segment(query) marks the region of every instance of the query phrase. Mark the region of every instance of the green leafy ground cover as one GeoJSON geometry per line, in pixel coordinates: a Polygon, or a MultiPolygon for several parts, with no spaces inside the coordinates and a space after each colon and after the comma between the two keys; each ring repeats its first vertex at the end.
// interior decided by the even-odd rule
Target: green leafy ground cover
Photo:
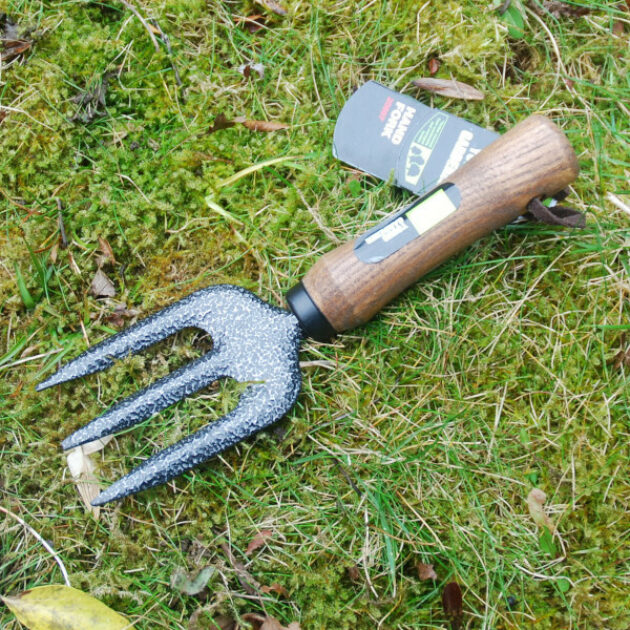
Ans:
{"type": "MultiPolygon", "coordinates": [[[[155,18],[173,46],[156,52],[147,31],[119,2],[0,2],[0,9],[34,30],[35,44],[0,72],[0,377],[0,490],[4,507],[19,515],[53,544],[67,566],[73,586],[88,591],[145,628],[188,628],[190,615],[205,605],[206,620],[260,610],[305,628],[447,628],[440,595],[446,582],[458,581],[464,592],[464,628],[628,628],[630,620],[628,529],[630,218],[609,196],[628,205],[629,149],[628,14],[619,2],[573,2],[589,13],[559,17],[526,9],[524,38],[510,39],[498,13],[484,2],[295,2],[283,17],[254,2],[159,0],[138,5],[142,15],[155,18]],[[340,108],[356,86],[370,78],[501,132],[534,111],[546,114],[562,126],[579,155],[581,173],[569,202],[587,214],[588,228],[576,232],[529,223],[510,226],[478,242],[403,295],[370,324],[327,345],[306,343],[303,394],[280,425],[169,484],[104,510],[98,521],[85,513],[58,445],[65,436],[112,404],[204,351],[209,342],[192,330],[97,375],[37,395],[33,386],[58,365],[129,322],[113,316],[117,303],[146,315],[198,288],[221,281],[239,284],[276,303],[322,252],[358,233],[404,202],[406,195],[367,177],[359,179],[330,156],[332,132],[340,108]],[[487,94],[478,104],[419,94],[410,81],[426,75],[430,58],[441,60],[437,77],[467,81],[487,94]],[[169,584],[174,570],[216,566],[208,591],[197,597],[175,592],[169,584]],[[219,114],[288,123],[288,130],[257,134],[240,125],[210,133],[219,114]],[[531,519],[525,499],[534,486],[544,491],[556,534],[546,536],[531,519]],[[226,542],[260,586],[281,585],[287,591],[248,595],[225,551],[226,542]],[[89,121],[75,98],[106,80],[104,114],[89,121]],[[93,298],[89,287],[100,264],[118,292],[111,300],[93,298]],[[262,529],[274,532],[263,547],[246,556],[249,541],[262,529]],[[264,76],[243,77],[237,67],[249,61],[264,64],[264,76]],[[285,158],[225,185],[226,178],[273,158],[285,158]],[[242,17],[263,14],[266,28],[250,34],[242,17]],[[434,564],[438,580],[419,580],[416,563],[434,564]],[[59,199],[69,248],[59,247],[59,199]],[[108,242],[116,259],[103,261],[101,238],[108,242]]],[[[232,406],[238,389],[227,383],[184,401],[114,441],[100,454],[100,474],[106,483],[232,406]]],[[[51,556],[12,519],[1,517],[0,594],[63,581],[51,556]]],[[[3,607],[0,628],[20,627],[3,607]]]]}

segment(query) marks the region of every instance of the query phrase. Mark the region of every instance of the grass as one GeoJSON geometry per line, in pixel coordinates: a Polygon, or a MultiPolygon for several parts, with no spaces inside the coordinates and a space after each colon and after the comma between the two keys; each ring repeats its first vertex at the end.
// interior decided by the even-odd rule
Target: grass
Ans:
{"type": "MultiPolygon", "coordinates": [[[[616,2],[573,2],[591,9],[585,17],[555,17],[528,11],[525,38],[510,41],[504,24],[486,3],[293,2],[287,16],[276,16],[253,2],[160,0],[140,6],[169,36],[174,54],[155,50],[143,25],[118,2],[4,0],[0,8],[38,31],[33,50],[0,71],[0,105],[7,109],[0,125],[1,502],[51,541],[67,566],[73,586],[90,592],[135,621],[138,628],[188,628],[191,614],[204,605],[209,619],[261,610],[304,628],[447,628],[439,594],[448,581],[457,581],[464,591],[464,628],[627,628],[630,623],[628,544],[629,367],[618,359],[628,348],[630,281],[630,218],[609,196],[628,205],[628,13],[616,2]],[[305,343],[304,389],[293,411],[274,428],[173,482],[104,510],[98,522],[84,512],[58,444],[62,438],[110,405],[204,351],[208,341],[188,331],[99,375],[38,394],[33,386],[63,361],[118,329],[110,317],[117,303],[146,315],[204,285],[231,281],[275,303],[325,250],[357,234],[405,201],[407,195],[366,177],[358,190],[347,170],[330,156],[333,122],[355,86],[370,78],[500,132],[533,112],[545,113],[562,126],[577,152],[582,170],[569,201],[587,214],[588,228],[575,232],[529,223],[508,226],[475,244],[408,291],[373,321],[328,345],[305,343]],[[417,92],[412,85],[435,55],[442,61],[437,77],[465,80],[486,92],[483,103],[458,102],[417,92]],[[168,583],[175,568],[217,567],[208,594],[195,598],[174,592],[168,583]],[[96,87],[110,71],[106,114],[87,123],[71,122],[78,92],[96,87]],[[112,301],[94,299],[88,289],[100,261],[99,236],[109,242],[117,260],[103,265],[119,292],[112,301]],[[248,596],[220,544],[227,541],[260,585],[281,584],[289,595],[248,596]],[[239,127],[208,133],[217,114],[289,122],[290,129],[264,135],[239,127]],[[529,515],[525,498],[534,486],[547,493],[547,510],[558,529],[550,545],[529,515]],[[250,35],[238,18],[264,12],[268,28],[250,35]],[[247,557],[243,551],[261,528],[274,531],[266,546],[247,557]],[[265,65],[265,77],[244,79],[236,69],[249,59],[265,65]],[[415,564],[434,564],[438,581],[419,581],[415,564]],[[58,198],[70,247],[59,248],[58,198]],[[170,62],[176,63],[184,86],[178,89],[170,62]],[[611,33],[617,20],[625,24],[625,34],[611,33]]],[[[236,386],[229,383],[184,401],[109,444],[103,453],[99,474],[108,483],[152,453],[222,414],[234,401],[236,386]]],[[[63,582],[54,560],[17,523],[1,515],[0,594],[11,594],[36,585],[63,582]]],[[[20,624],[2,607],[0,628],[14,630],[20,624]]]]}

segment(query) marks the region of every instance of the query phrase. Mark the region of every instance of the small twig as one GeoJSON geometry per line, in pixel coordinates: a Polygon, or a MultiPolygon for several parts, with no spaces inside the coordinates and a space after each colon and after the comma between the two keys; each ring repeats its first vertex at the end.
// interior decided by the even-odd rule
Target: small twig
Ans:
{"type": "Polygon", "coordinates": [[[128,181],[132,184],[141,195],[147,203],[151,203],[149,199],[146,195],[132,179],[128,176],[124,174],[120,173],[119,172],[119,177],[128,181]]]}
{"type": "Polygon", "coordinates": [[[51,127],[44,123],[38,120],[25,111],[21,109],[13,107],[0,105],[0,111],[8,111],[17,113],[25,115],[27,117],[37,124],[38,124],[52,131],[55,131],[53,127],[51,127]]]}
{"type": "Polygon", "coordinates": [[[63,563],[60,558],[51,546],[42,538],[40,534],[36,531],[21,518],[12,512],[1,506],[0,507],[0,512],[2,512],[14,519],[30,532],[44,547],[53,557],[60,569],[66,585],[71,586],[67,571],[63,563]]]}
{"type": "Polygon", "coordinates": [[[61,239],[61,248],[64,249],[68,246],[68,241],[66,233],[62,214],[63,206],[61,201],[58,197],[56,200],[58,209],[58,220],[59,228],[61,239]]]}
{"type": "Polygon", "coordinates": [[[313,218],[320,230],[322,230],[330,240],[334,243],[340,243],[341,241],[333,232],[333,231],[324,224],[321,217],[315,208],[309,205],[300,189],[296,189],[297,193],[307,209],[313,218]]]}
{"type": "Polygon", "coordinates": [[[238,598],[253,600],[259,602],[267,601],[277,603],[277,598],[271,597],[267,597],[259,595],[251,595],[234,591],[228,591],[228,594],[233,597],[238,598]]]}
{"type": "Polygon", "coordinates": [[[15,366],[28,362],[39,359],[44,358],[63,351],[63,348],[59,348],[54,350],[44,353],[36,355],[25,357],[27,358],[22,358],[12,363],[4,365],[0,365],[0,371],[12,368],[15,366]]]}
{"type": "Polygon", "coordinates": [[[223,543],[220,545],[230,564],[234,570],[240,583],[247,593],[252,596],[259,597],[260,586],[250,573],[246,570],[245,565],[236,559],[228,543],[223,543]]]}
{"type": "Polygon", "coordinates": [[[336,366],[334,362],[329,360],[315,360],[311,361],[300,361],[299,364],[300,368],[303,369],[313,367],[320,367],[328,369],[335,370],[336,366]]]}
{"type": "MultiPolygon", "coordinates": [[[[560,49],[550,29],[536,12],[526,7],[526,11],[538,22],[547,35],[550,41],[556,57],[557,64],[556,83],[559,76],[564,75],[564,77],[568,77],[568,73],[562,59],[560,49]]],[[[574,91],[567,83],[567,88],[572,95],[574,91]]]]}
{"type": "Polygon", "coordinates": [[[339,459],[333,456],[333,461],[334,459],[335,464],[342,474],[348,483],[355,492],[360,500],[363,498],[363,494],[349,474],[345,469],[339,459]]]}
{"type": "Polygon", "coordinates": [[[499,7],[498,12],[502,15],[507,11],[511,4],[511,0],[504,0],[503,4],[499,7]]]}
{"type": "Polygon", "coordinates": [[[619,209],[629,215],[630,215],[630,207],[627,205],[620,199],[611,193],[607,193],[606,197],[609,201],[619,209]]]}
{"type": "Polygon", "coordinates": [[[139,12],[137,8],[125,0],[119,0],[122,4],[134,14],[146,29],[153,43],[155,50],[159,52],[159,45],[151,28],[149,24],[142,16],[139,12]]]}
{"type": "Polygon", "coordinates": [[[157,21],[158,20],[152,19],[151,24],[157,29],[164,44],[165,45],[174,74],[177,85],[181,88],[182,86],[182,82],[177,68],[174,61],[174,57],[169,38],[162,30],[157,21]]]}

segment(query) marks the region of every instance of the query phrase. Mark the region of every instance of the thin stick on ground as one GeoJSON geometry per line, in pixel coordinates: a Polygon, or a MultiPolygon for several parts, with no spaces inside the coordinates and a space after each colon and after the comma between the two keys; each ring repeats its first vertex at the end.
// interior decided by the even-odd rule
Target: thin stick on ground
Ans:
{"type": "Polygon", "coordinates": [[[165,45],[174,74],[177,85],[181,88],[182,86],[182,82],[177,68],[174,61],[172,48],[171,47],[170,40],[166,34],[162,30],[157,21],[158,20],[152,19],[151,23],[159,33],[160,37],[165,45]]]}
{"type": "Polygon", "coordinates": [[[624,203],[617,197],[611,193],[607,193],[606,197],[609,201],[619,209],[626,213],[626,214],[630,216],[630,207],[624,203]]]}
{"type": "Polygon", "coordinates": [[[311,215],[320,229],[324,232],[329,239],[334,243],[339,243],[342,241],[334,233],[333,231],[324,224],[322,219],[317,210],[313,207],[307,202],[305,197],[301,191],[296,189],[296,193],[297,192],[304,205],[311,215]]]}
{"type": "Polygon", "coordinates": [[[154,46],[155,50],[159,52],[159,45],[156,39],[150,24],[143,18],[136,7],[125,0],[120,0],[121,3],[135,15],[145,28],[149,34],[154,46]]]}
{"type": "Polygon", "coordinates": [[[1,506],[0,507],[0,512],[4,513],[14,519],[30,532],[52,556],[59,567],[63,576],[66,585],[71,586],[67,571],[61,559],[50,545],[42,538],[40,534],[29,525],[20,517],[12,512],[1,506]]]}
{"type": "Polygon", "coordinates": [[[230,564],[234,570],[239,581],[245,590],[249,595],[259,597],[260,586],[250,573],[246,570],[245,565],[236,559],[228,543],[222,543],[221,547],[225,554],[230,564]]]}

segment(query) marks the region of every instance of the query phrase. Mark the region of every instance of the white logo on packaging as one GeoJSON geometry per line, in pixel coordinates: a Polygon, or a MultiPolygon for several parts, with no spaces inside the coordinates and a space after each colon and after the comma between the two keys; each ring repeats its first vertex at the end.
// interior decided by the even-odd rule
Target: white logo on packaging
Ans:
{"type": "Polygon", "coordinates": [[[412,143],[409,150],[406,163],[405,178],[406,183],[416,186],[431,156],[433,149],[430,148],[417,143],[412,143]]]}
{"type": "Polygon", "coordinates": [[[386,137],[395,145],[400,145],[416,112],[415,108],[397,101],[388,117],[384,128],[380,137],[386,137]]]}
{"type": "Polygon", "coordinates": [[[472,158],[480,149],[470,148],[470,144],[475,135],[469,130],[463,130],[460,134],[450,154],[446,164],[440,176],[439,181],[443,181],[447,177],[458,169],[460,165],[472,158]]]}
{"type": "Polygon", "coordinates": [[[366,238],[366,242],[368,245],[380,239],[384,242],[388,242],[406,230],[408,227],[403,217],[400,217],[394,221],[375,233],[366,238]]]}

